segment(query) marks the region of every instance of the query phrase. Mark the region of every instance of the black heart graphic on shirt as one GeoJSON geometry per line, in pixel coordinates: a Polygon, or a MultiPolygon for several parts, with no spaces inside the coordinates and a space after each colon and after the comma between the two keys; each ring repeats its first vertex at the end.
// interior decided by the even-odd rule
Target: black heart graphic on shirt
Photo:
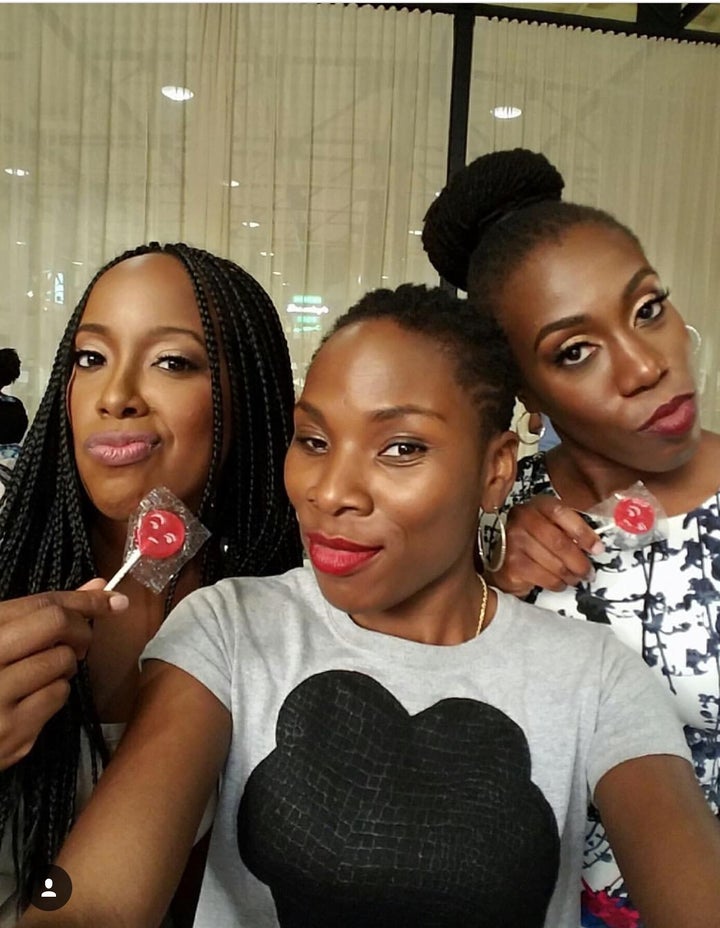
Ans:
{"type": "Polygon", "coordinates": [[[270,887],[282,928],[538,928],[542,927],[559,868],[559,837],[554,813],[540,790],[530,780],[530,751],[523,731],[499,709],[470,699],[448,698],[413,716],[377,681],[357,672],[330,671],[308,678],[288,695],[278,715],[276,749],[255,768],[245,787],[237,818],[239,852],[249,871],[270,887]]]}

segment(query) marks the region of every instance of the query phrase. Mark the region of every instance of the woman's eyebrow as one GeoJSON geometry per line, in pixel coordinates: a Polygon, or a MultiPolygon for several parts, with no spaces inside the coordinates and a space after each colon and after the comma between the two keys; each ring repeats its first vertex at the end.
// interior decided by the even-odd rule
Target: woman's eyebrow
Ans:
{"type": "Polygon", "coordinates": [[[414,404],[404,404],[378,409],[371,414],[372,419],[378,421],[386,421],[410,415],[420,415],[435,418],[444,421],[445,417],[436,411],[431,409],[414,404]]]}
{"type": "MultiPolygon", "coordinates": [[[[159,337],[171,335],[182,335],[190,337],[195,340],[198,344],[204,348],[205,344],[201,336],[194,330],[182,327],[170,326],[158,326],[148,330],[148,335],[154,337],[159,337]]],[[[81,323],[77,329],[77,333],[82,333],[87,332],[102,335],[107,335],[110,331],[109,327],[98,323],[81,323]]]]}
{"type": "Polygon", "coordinates": [[[535,350],[542,340],[550,333],[567,328],[578,326],[587,322],[588,317],[582,313],[574,315],[563,317],[547,324],[541,328],[536,337],[534,345],[535,350]]]}
{"type": "MultiPolygon", "coordinates": [[[[405,404],[380,408],[368,414],[373,421],[386,421],[409,415],[421,415],[445,421],[445,417],[433,409],[414,404],[405,404]]],[[[296,402],[296,409],[302,410],[322,424],[326,421],[320,409],[305,400],[301,399],[296,402]]]]}

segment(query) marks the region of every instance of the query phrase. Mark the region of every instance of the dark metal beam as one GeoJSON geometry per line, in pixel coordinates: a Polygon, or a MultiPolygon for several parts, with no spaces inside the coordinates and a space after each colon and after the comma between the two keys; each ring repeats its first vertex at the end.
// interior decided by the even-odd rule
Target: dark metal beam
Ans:
{"type": "MultiPolygon", "coordinates": [[[[462,12],[471,12],[476,16],[514,21],[538,23],[582,28],[604,32],[642,37],[661,37],[679,39],[700,44],[720,44],[720,34],[697,30],[685,29],[682,23],[678,24],[675,32],[671,34],[667,31],[654,31],[648,28],[640,28],[637,23],[606,18],[584,16],[580,14],[554,12],[492,4],[423,3],[371,3],[365,4],[374,7],[404,9],[453,15],[462,12]]],[[[637,4],[638,9],[648,6],[661,7],[665,4],[648,4],[643,2],[637,4]]]]}
{"type": "MultiPolygon", "coordinates": [[[[470,96],[472,69],[474,27],[476,18],[474,13],[461,9],[453,14],[453,47],[451,89],[446,178],[447,180],[465,165],[467,150],[470,96]]],[[[452,284],[441,278],[441,287],[455,294],[456,290],[452,284]]]]}
{"type": "Polygon", "coordinates": [[[458,170],[464,167],[467,150],[470,93],[472,72],[473,40],[475,17],[472,13],[461,12],[454,15],[453,30],[453,50],[448,149],[447,181],[458,170]]]}
{"type": "Polygon", "coordinates": [[[674,38],[683,30],[681,21],[682,3],[637,3],[636,25],[644,33],[654,36],[674,38]]]}
{"type": "Polygon", "coordinates": [[[686,28],[691,22],[695,20],[697,16],[705,10],[710,5],[707,3],[684,3],[680,17],[682,28],[686,28]]]}

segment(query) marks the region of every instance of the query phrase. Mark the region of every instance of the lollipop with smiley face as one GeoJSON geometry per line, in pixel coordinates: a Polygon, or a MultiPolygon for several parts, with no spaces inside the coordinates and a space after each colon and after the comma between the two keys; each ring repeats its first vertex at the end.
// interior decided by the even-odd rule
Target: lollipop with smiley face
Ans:
{"type": "Polygon", "coordinates": [[[123,564],[107,584],[104,590],[112,590],[129,573],[137,580],[158,594],[170,580],[199,549],[210,534],[202,524],[178,498],[165,487],[152,489],[141,501],[129,522],[123,564]]]}
{"type": "Polygon", "coordinates": [[[632,549],[641,547],[651,542],[667,539],[667,517],[660,503],[640,480],[627,489],[616,492],[588,511],[589,515],[601,522],[596,531],[606,543],[622,549],[632,549]]]}

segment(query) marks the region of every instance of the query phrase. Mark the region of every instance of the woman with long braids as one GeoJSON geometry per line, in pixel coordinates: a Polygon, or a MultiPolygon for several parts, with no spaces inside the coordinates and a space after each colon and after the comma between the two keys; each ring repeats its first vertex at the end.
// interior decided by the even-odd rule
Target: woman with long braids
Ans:
{"type": "Polygon", "coordinates": [[[120,736],[135,698],[138,657],[173,605],[195,588],[233,574],[270,575],[301,564],[300,537],[282,483],[282,465],[292,429],[293,386],[288,350],[277,314],[262,286],[236,264],[185,244],[150,244],[122,254],[95,275],[70,319],[56,355],[50,380],[20,456],[0,514],[0,830],[0,925],[15,924],[17,907],[27,905],[38,870],[51,862],[120,736]],[[122,562],[128,521],[141,499],[155,486],[165,486],[186,503],[212,535],[159,596],[128,576],[113,595],[103,591],[103,580],[113,575],[122,562]]]}
{"type": "MultiPolygon", "coordinates": [[[[507,527],[507,558],[493,580],[502,588],[565,615],[609,625],[621,639],[641,654],[671,695],[683,722],[698,779],[714,813],[720,801],[720,472],[720,436],[701,429],[692,366],[692,340],[664,285],[633,233],[605,211],[560,201],[564,180],[543,155],[518,149],[484,155],[456,174],[428,210],[422,239],[431,262],[441,275],[464,291],[478,312],[493,316],[503,327],[521,376],[520,396],[529,411],[546,413],[562,440],[560,446],[520,461],[507,527]],[[656,520],[658,534],[642,533],[642,519],[623,533],[587,513],[609,500],[656,520]],[[592,529],[608,526],[601,537],[592,529]]],[[[641,925],[597,812],[591,809],[588,823],[583,888],[583,925],[634,928],[641,925]]]]}
{"type": "Polygon", "coordinates": [[[656,679],[608,630],[559,617],[492,588],[476,569],[478,509],[501,505],[514,479],[517,438],[509,429],[514,401],[514,377],[508,349],[494,321],[438,288],[407,285],[369,293],[337,321],[310,365],[295,413],[295,433],[286,458],[285,481],[311,564],[272,578],[230,578],[186,596],[144,651],[137,715],[57,860],[73,881],[73,895],[61,913],[27,909],[22,928],[157,928],[219,771],[224,770],[195,928],[576,928],[587,794],[602,808],[643,909],[654,928],[720,928],[720,833],[695,780],[681,728],[656,679]],[[645,715],[643,727],[632,724],[636,711],[645,715]]]}

